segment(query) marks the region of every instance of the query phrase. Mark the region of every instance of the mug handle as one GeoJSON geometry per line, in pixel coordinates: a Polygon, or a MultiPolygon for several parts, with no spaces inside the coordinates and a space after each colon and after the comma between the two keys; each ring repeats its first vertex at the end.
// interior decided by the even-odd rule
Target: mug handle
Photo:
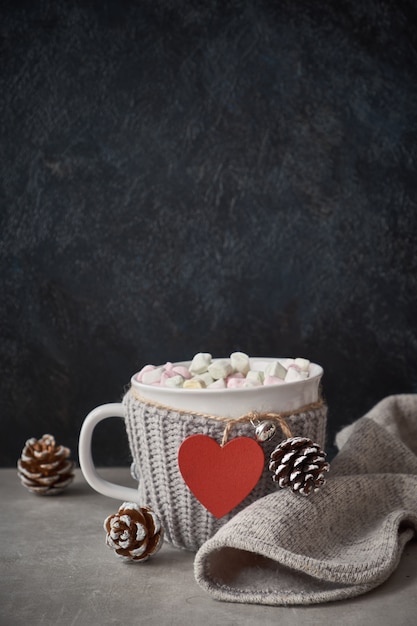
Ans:
{"type": "Polygon", "coordinates": [[[98,407],[92,410],[86,417],[81,428],[79,440],[79,460],[81,470],[86,480],[92,488],[103,495],[123,501],[131,501],[136,502],[138,499],[138,493],[136,489],[115,484],[100,477],[96,470],[92,457],[91,445],[93,432],[97,424],[105,419],[115,417],[125,417],[123,404],[119,403],[110,403],[98,407]]]}

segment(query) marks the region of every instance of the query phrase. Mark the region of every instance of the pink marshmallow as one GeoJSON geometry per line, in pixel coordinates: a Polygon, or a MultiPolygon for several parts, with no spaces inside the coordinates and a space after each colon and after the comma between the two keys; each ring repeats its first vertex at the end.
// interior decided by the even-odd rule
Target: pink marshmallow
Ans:
{"type": "Polygon", "coordinates": [[[227,378],[226,382],[227,388],[239,388],[243,387],[246,383],[247,382],[245,377],[244,376],[240,377],[235,376],[231,376],[227,378]]]}
{"type": "Polygon", "coordinates": [[[227,388],[239,388],[243,386],[243,384],[246,380],[246,379],[243,373],[239,372],[235,372],[235,373],[230,374],[225,380],[227,388]]]}
{"type": "Polygon", "coordinates": [[[173,363],[171,362],[166,362],[164,366],[165,371],[168,371],[172,370],[173,366],[173,363]]]}
{"type": "Polygon", "coordinates": [[[187,367],[180,365],[175,365],[177,366],[173,367],[172,371],[180,375],[185,379],[190,379],[192,376],[191,372],[189,371],[187,367]]]}
{"type": "Polygon", "coordinates": [[[227,380],[232,379],[241,379],[245,378],[245,375],[243,373],[239,372],[235,372],[227,376],[227,380]]]}
{"type": "Polygon", "coordinates": [[[170,378],[171,378],[177,375],[172,369],[168,369],[163,372],[161,376],[161,380],[160,381],[161,385],[164,385],[167,379],[170,378]]]}
{"type": "Polygon", "coordinates": [[[284,382],[284,380],[278,377],[274,376],[266,376],[264,380],[264,385],[270,385],[279,384],[283,384],[284,382]]]}

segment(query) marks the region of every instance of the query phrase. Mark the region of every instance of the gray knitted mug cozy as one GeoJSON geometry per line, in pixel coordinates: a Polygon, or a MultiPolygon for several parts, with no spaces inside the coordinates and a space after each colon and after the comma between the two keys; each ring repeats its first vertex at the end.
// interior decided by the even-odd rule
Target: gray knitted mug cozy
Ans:
{"type": "MultiPolygon", "coordinates": [[[[265,453],[265,465],[260,479],[249,495],[229,513],[219,519],[212,515],[195,497],[184,482],[178,467],[178,451],[183,441],[191,435],[200,434],[208,435],[220,444],[225,430],[225,423],[214,416],[182,411],[150,402],[139,395],[131,388],[123,398],[126,430],[133,462],[134,473],[138,481],[138,498],[140,504],[151,507],[161,520],[167,541],[176,547],[195,551],[237,513],[256,500],[277,490],[268,468],[270,454],[280,440],[279,436],[261,445],[265,453]]],[[[319,402],[317,407],[294,413],[284,418],[294,436],[306,436],[323,447],[325,442],[327,407],[324,402],[319,402]]],[[[244,436],[254,438],[254,426],[248,421],[235,424],[229,431],[228,440],[244,436]]]]}

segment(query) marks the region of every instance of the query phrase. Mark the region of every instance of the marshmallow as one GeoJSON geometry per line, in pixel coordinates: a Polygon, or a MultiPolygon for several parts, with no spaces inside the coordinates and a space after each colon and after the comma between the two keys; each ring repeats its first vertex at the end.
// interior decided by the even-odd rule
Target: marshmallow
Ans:
{"type": "Polygon", "coordinates": [[[197,353],[193,358],[189,369],[192,374],[200,374],[206,372],[211,362],[212,358],[211,354],[207,353],[197,353]]]}
{"type": "Polygon", "coordinates": [[[240,388],[244,386],[246,382],[246,381],[245,377],[239,378],[241,377],[232,376],[228,377],[227,382],[226,381],[227,388],[240,388]]]}
{"type": "Polygon", "coordinates": [[[226,359],[222,359],[211,363],[208,367],[208,371],[210,375],[211,375],[213,379],[225,378],[234,371],[231,364],[226,359]]]}
{"type": "Polygon", "coordinates": [[[264,380],[264,373],[261,371],[250,370],[246,375],[246,380],[253,383],[257,384],[262,385],[264,380]]]}
{"type": "Polygon", "coordinates": [[[225,389],[226,387],[226,383],[224,378],[219,378],[207,386],[207,388],[212,389],[225,389]]]}
{"type": "Polygon", "coordinates": [[[202,380],[204,383],[206,387],[214,382],[214,378],[211,376],[209,372],[205,372],[203,373],[193,377],[195,379],[202,380]]]}
{"type": "Polygon", "coordinates": [[[302,380],[307,378],[308,376],[308,372],[304,371],[299,368],[294,364],[295,365],[290,365],[287,371],[287,373],[285,377],[285,382],[292,382],[302,380]]]}
{"type": "Polygon", "coordinates": [[[231,382],[229,385],[229,381],[233,381],[235,380],[239,381],[243,381],[245,380],[245,376],[241,373],[239,372],[238,372],[230,374],[225,380],[227,388],[228,387],[233,386],[237,386],[243,384],[243,382],[241,383],[237,383],[231,382]]]}
{"type": "Polygon", "coordinates": [[[285,381],[281,378],[276,376],[272,376],[266,375],[264,381],[264,385],[270,385],[279,384],[283,384],[284,382],[285,381]]]}
{"type": "Polygon", "coordinates": [[[158,367],[151,370],[149,370],[143,373],[141,382],[145,384],[150,384],[159,383],[161,379],[164,369],[163,367],[158,367]]]}
{"type": "Polygon", "coordinates": [[[164,371],[162,373],[160,381],[161,385],[165,385],[167,383],[168,379],[172,378],[177,375],[170,369],[166,370],[165,368],[164,371]]]}
{"type": "Polygon", "coordinates": [[[283,358],[285,359],[280,359],[281,364],[282,364],[287,370],[289,366],[295,363],[295,359],[291,358],[283,358]]]}
{"type": "Polygon", "coordinates": [[[192,375],[189,369],[185,366],[179,365],[175,365],[177,366],[173,367],[172,371],[181,376],[185,379],[189,379],[193,376],[192,375]]]}
{"type": "Polygon", "coordinates": [[[242,387],[248,387],[248,388],[252,387],[256,387],[263,386],[263,383],[256,381],[258,380],[245,378],[243,382],[242,387]]]}
{"type": "Polygon", "coordinates": [[[302,358],[296,358],[294,361],[294,363],[300,370],[308,372],[310,364],[310,362],[308,359],[302,358]]]}
{"type": "Polygon", "coordinates": [[[268,363],[264,371],[266,377],[270,376],[271,377],[277,377],[282,379],[286,379],[285,378],[287,371],[283,365],[277,360],[274,360],[268,363]]]}
{"type": "Polygon", "coordinates": [[[240,352],[235,352],[230,355],[230,359],[232,370],[237,371],[235,372],[240,372],[246,375],[249,371],[250,367],[250,362],[249,357],[247,354],[240,352]]]}
{"type": "Polygon", "coordinates": [[[163,386],[174,388],[202,389],[206,388],[215,389],[250,387],[257,387],[263,385],[274,385],[301,380],[308,378],[310,371],[310,360],[303,358],[283,358],[271,360],[252,359],[243,352],[233,352],[228,359],[213,359],[210,353],[199,353],[194,356],[189,367],[179,364],[175,364],[169,361],[162,366],[145,365],[136,376],[138,381],[148,385],[163,386]]]}
{"type": "Polygon", "coordinates": [[[201,389],[206,388],[206,385],[203,380],[195,378],[190,378],[192,379],[185,380],[183,384],[183,388],[186,389],[201,389]]]}
{"type": "Polygon", "coordinates": [[[170,377],[165,380],[165,386],[173,388],[176,387],[182,387],[184,382],[184,378],[181,375],[177,374],[171,377],[170,377]]]}
{"type": "Polygon", "coordinates": [[[149,364],[147,365],[145,365],[138,373],[136,379],[140,382],[142,382],[143,374],[146,372],[156,369],[156,366],[149,364]]]}

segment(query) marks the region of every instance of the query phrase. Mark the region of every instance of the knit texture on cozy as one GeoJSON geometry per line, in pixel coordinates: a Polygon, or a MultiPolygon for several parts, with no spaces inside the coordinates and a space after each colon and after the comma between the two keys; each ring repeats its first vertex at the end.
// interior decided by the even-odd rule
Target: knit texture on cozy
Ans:
{"type": "MultiPolygon", "coordinates": [[[[160,405],[156,405],[141,398],[131,389],[125,395],[123,401],[125,408],[125,423],[131,452],[133,459],[132,470],[138,481],[138,501],[143,506],[149,506],[158,516],[161,521],[167,541],[177,547],[195,551],[223,525],[238,512],[257,499],[277,490],[268,469],[269,455],[277,443],[273,441],[264,444],[265,464],[260,480],[250,494],[228,514],[218,520],[194,497],[181,476],[178,465],[178,450],[185,439],[195,434],[203,434],[211,437],[220,444],[226,424],[207,415],[181,411],[160,405]]],[[[326,429],[327,407],[324,403],[318,408],[294,413],[285,419],[294,436],[303,435],[324,446],[326,429]]],[[[229,440],[238,437],[254,437],[254,427],[250,422],[237,424],[230,430],[229,440]]]]}
{"type": "Polygon", "coordinates": [[[311,604],[357,596],[372,589],[384,582],[397,567],[405,544],[417,534],[417,395],[399,395],[385,398],[363,417],[341,431],[336,440],[339,451],[332,463],[327,482],[321,490],[306,498],[293,493],[287,489],[268,495],[252,504],[234,517],[200,548],[195,559],[195,574],[197,582],[214,598],[226,601],[275,605],[311,604]]]}

